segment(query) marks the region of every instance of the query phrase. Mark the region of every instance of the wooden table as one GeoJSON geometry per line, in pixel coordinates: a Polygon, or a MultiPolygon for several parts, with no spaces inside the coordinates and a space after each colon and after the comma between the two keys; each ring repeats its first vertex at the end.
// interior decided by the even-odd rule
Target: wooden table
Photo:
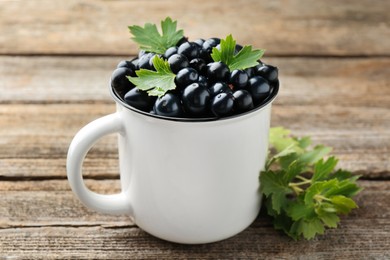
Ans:
{"type": "MultiPolygon", "coordinates": [[[[2,0],[0,6],[0,259],[62,258],[89,259],[321,259],[390,259],[390,1],[378,0],[336,1],[287,0],[283,1],[250,0],[244,1],[171,1],[88,1],[84,0],[56,1],[18,1],[2,0]],[[110,216],[96,213],[85,208],[75,197],[68,186],[65,167],[67,149],[72,138],[81,127],[96,118],[114,112],[115,106],[108,92],[109,77],[116,64],[121,60],[137,54],[136,46],[130,41],[127,25],[161,21],[167,14],[180,21],[179,25],[190,38],[233,35],[239,42],[267,49],[264,61],[279,66],[282,83],[280,94],[273,106],[272,125],[290,128],[296,136],[311,135],[315,143],[322,143],[334,147],[333,153],[340,158],[340,166],[362,176],[359,184],[365,189],[356,198],[360,208],[343,218],[339,228],[330,230],[312,241],[294,241],[273,229],[269,218],[262,213],[248,229],[233,238],[217,243],[202,245],[179,245],[159,240],[143,232],[125,216],[110,216]]],[[[119,190],[116,136],[109,136],[100,141],[89,153],[84,168],[84,175],[90,188],[101,193],[113,193],[119,190]]]]}

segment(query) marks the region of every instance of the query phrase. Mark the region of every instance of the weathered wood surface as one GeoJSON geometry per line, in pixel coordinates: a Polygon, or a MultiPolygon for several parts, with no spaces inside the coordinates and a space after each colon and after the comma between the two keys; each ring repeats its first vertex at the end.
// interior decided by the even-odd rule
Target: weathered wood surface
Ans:
{"type": "Polygon", "coordinates": [[[326,1],[297,0],[285,1],[250,0],[242,1],[218,1],[196,0],[190,2],[169,0],[161,1],[100,1],[86,0],[54,1],[49,0],[17,1],[2,0],[0,4],[0,53],[7,54],[103,54],[108,55],[117,54],[126,55],[136,53],[136,46],[129,40],[128,25],[137,24],[142,25],[146,22],[160,22],[167,14],[180,21],[179,25],[191,39],[202,37],[207,38],[215,36],[224,37],[231,32],[240,42],[267,49],[270,55],[350,55],[357,56],[375,55],[390,55],[390,18],[388,14],[390,2],[381,0],[340,1],[336,0],[326,1]]]}
{"type": "MultiPolygon", "coordinates": [[[[25,1],[2,0],[0,4],[0,259],[52,259],[56,258],[93,259],[390,259],[390,30],[389,1],[375,0],[343,1],[312,1],[308,0],[274,1],[257,0],[235,1],[212,1],[196,0],[191,2],[167,0],[161,1],[122,1],[86,0],[52,1],[47,0],[25,1]],[[279,66],[282,85],[280,94],[273,106],[272,125],[289,127],[296,135],[310,135],[315,143],[323,143],[334,148],[333,153],[340,158],[340,166],[362,176],[360,183],[365,189],[356,198],[359,208],[343,219],[339,228],[330,230],[312,241],[293,241],[273,228],[269,219],[262,213],[249,228],[237,236],[218,243],[193,246],[178,245],[159,240],[143,232],[127,216],[111,216],[99,214],[84,207],[71,192],[67,182],[65,165],[67,149],[74,134],[84,125],[94,119],[115,111],[115,106],[109,94],[108,85],[111,72],[119,61],[137,53],[135,46],[130,40],[127,25],[158,21],[167,15],[173,16],[191,39],[197,37],[224,36],[230,32],[241,42],[268,49],[264,61],[279,66]]],[[[84,164],[84,174],[87,186],[96,191],[107,194],[119,191],[117,143],[115,134],[104,138],[90,151],[84,164]]]]}
{"type": "MultiPolygon", "coordinates": [[[[388,246],[390,242],[390,190],[387,182],[379,181],[359,181],[366,190],[355,198],[360,207],[347,217],[343,218],[339,228],[330,230],[313,241],[301,241],[295,242],[273,229],[269,218],[261,214],[250,227],[238,235],[223,242],[205,245],[192,246],[178,245],[162,241],[147,234],[135,226],[124,216],[117,217],[98,214],[88,210],[75,199],[68,187],[66,181],[0,182],[0,253],[9,257],[66,258],[72,257],[79,259],[91,258],[98,259],[116,258],[121,259],[143,259],[147,258],[170,259],[174,258],[197,259],[227,259],[231,258],[258,259],[348,259],[355,257],[362,259],[385,259],[390,257],[388,246]]],[[[104,193],[116,191],[113,181],[92,181],[87,182],[91,189],[104,193]]]]}

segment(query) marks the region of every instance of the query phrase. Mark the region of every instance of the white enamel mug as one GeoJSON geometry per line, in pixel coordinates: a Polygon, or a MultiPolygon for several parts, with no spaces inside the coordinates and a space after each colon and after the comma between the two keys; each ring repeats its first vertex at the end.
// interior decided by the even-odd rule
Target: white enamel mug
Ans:
{"type": "Polygon", "coordinates": [[[270,124],[271,104],[278,92],[277,86],[265,104],[247,113],[217,120],[197,120],[165,118],[140,111],[128,106],[111,90],[112,95],[117,103],[117,112],[98,119],[88,124],[77,133],[70,146],[67,159],[67,175],[72,190],[87,207],[102,213],[129,215],[141,229],[159,238],[173,242],[189,244],[209,243],[225,239],[235,235],[247,228],[255,219],[259,212],[261,204],[259,173],[264,167],[268,149],[268,136],[270,124]],[[118,133],[121,193],[113,195],[98,194],[88,189],[83,182],[82,171],[83,161],[88,151],[98,139],[110,133],[118,133]]]}

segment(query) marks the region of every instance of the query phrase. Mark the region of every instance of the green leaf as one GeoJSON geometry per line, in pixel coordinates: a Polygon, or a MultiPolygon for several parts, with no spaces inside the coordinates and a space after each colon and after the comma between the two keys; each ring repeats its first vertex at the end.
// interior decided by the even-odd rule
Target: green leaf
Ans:
{"type": "Polygon", "coordinates": [[[332,228],[336,228],[340,220],[340,219],[337,215],[337,214],[329,212],[323,211],[319,214],[319,217],[324,224],[328,227],[332,228]]]}
{"type": "Polygon", "coordinates": [[[291,135],[289,130],[280,127],[270,128],[270,146],[269,157],[265,169],[260,176],[261,190],[265,195],[267,213],[273,218],[274,228],[282,230],[289,236],[296,240],[301,238],[312,239],[318,234],[323,234],[326,228],[336,228],[340,220],[338,214],[347,214],[357,206],[352,197],[362,190],[355,182],[360,176],[353,176],[350,172],[340,169],[335,171],[338,160],[334,157],[324,158],[332,149],[322,145],[311,146],[311,139],[307,137],[298,138],[291,135]]]}
{"type": "Polygon", "coordinates": [[[314,168],[314,173],[312,179],[314,181],[320,181],[328,178],[328,177],[333,171],[338,162],[338,160],[334,157],[330,157],[325,161],[322,159],[319,160],[315,163],[314,168]]]}
{"type": "Polygon", "coordinates": [[[236,70],[241,70],[258,65],[258,61],[263,55],[265,51],[263,50],[252,50],[252,46],[244,46],[236,55],[235,52],[236,42],[233,38],[231,34],[224,39],[221,39],[220,46],[220,50],[215,47],[212,49],[212,53],[211,55],[212,59],[216,62],[221,61],[229,67],[230,71],[236,70]]]}
{"type": "Polygon", "coordinates": [[[339,213],[344,214],[348,214],[352,209],[357,208],[357,206],[355,202],[350,198],[348,198],[342,195],[336,195],[331,198],[331,201],[334,205],[338,212],[339,213]]]}
{"type": "Polygon", "coordinates": [[[264,196],[270,197],[272,204],[272,209],[278,213],[280,213],[282,208],[286,205],[287,200],[286,195],[292,193],[292,190],[288,187],[287,183],[283,180],[283,176],[280,172],[276,173],[271,171],[267,171],[260,174],[261,191],[266,195],[264,196]]]}
{"type": "Polygon", "coordinates": [[[163,96],[167,91],[175,89],[176,87],[174,80],[176,75],[172,72],[169,65],[167,61],[165,61],[161,58],[156,55],[153,60],[153,64],[156,70],[154,71],[143,69],[136,71],[137,77],[132,77],[128,76],[127,78],[139,89],[144,91],[148,91],[148,94],[154,96],[163,96]]]}
{"type": "Polygon", "coordinates": [[[128,27],[132,35],[133,35],[132,39],[141,46],[139,48],[148,52],[153,52],[159,54],[164,54],[167,49],[173,46],[175,46],[184,35],[183,30],[177,30],[177,21],[172,21],[171,17],[167,17],[164,21],[161,21],[162,36],[159,32],[155,24],[147,23],[142,27],[135,25],[128,27]]]}

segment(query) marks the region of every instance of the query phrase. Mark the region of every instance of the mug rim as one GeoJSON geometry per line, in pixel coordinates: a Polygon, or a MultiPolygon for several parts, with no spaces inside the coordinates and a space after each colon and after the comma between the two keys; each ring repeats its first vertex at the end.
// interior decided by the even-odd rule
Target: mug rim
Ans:
{"type": "Polygon", "coordinates": [[[143,111],[133,107],[123,101],[122,99],[110,84],[110,93],[116,102],[118,104],[130,110],[139,114],[157,119],[164,120],[182,122],[206,122],[226,120],[233,119],[244,116],[249,114],[254,113],[266,107],[274,101],[279,91],[280,81],[279,79],[277,84],[274,86],[271,93],[265,100],[262,104],[255,108],[251,110],[238,114],[233,115],[226,117],[214,117],[200,118],[178,117],[171,117],[158,115],[143,111]]]}

